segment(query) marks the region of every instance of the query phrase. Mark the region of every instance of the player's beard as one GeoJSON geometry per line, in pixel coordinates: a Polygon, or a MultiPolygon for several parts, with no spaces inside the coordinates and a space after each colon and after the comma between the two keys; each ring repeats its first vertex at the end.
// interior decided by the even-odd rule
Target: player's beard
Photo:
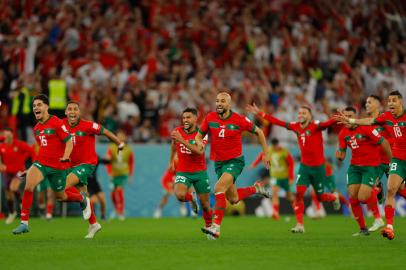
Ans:
{"type": "Polygon", "coordinates": [[[222,117],[227,114],[228,110],[226,108],[222,108],[220,113],[219,111],[216,107],[216,111],[218,115],[222,117]]]}

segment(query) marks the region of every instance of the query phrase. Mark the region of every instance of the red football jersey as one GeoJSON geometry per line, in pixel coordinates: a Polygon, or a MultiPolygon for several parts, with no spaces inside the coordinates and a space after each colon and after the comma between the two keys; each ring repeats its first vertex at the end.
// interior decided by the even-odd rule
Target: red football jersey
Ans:
{"type": "Polygon", "coordinates": [[[6,172],[12,174],[16,174],[17,172],[25,170],[25,161],[30,157],[33,161],[35,155],[33,147],[22,141],[14,139],[10,145],[6,143],[0,143],[0,155],[2,163],[6,166],[6,172]]]}
{"type": "Polygon", "coordinates": [[[95,145],[95,135],[99,135],[103,133],[104,128],[99,124],[87,120],[79,119],[78,124],[74,126],[70,126],[66,117],[63,121],[69,132],[72,137],[74,147],[70,157],[72,166],[76,166],[80,164],[86,164],[97,165],[98,159],[96,152],[95,145]]]}
{"type": "MultiPolygon", "coordinates": [[[[176,142],[176,148],[177,152],[178,162],[176,169],[177,172],[196,172],[206,170],[206,163],[204,154],[200,155],[194,153],[184,145],[177,141],[176,142]]],[[[175,130],[179,132],[184,139],[188,141],[192,144],[195,144],[195,138],[197,134],[197,130],[188,134],[182,127],[177,127],[175,130]]],[[[205,145],[206,140],[202,141],[205,145]]]]}
{"type": "Polygon", "coordinates": [[[226,119],[221,119],[216,112],[210,112],[204,119],[200,127],[199,132],[203,134],[209,134],[211,146],[210,147],[210,159],[216,161],[224,161],[243,156],[242,155],[242,132],[245,131],[254,132],[256,127],[247,117],[238,114],[234,112],[226,119]]]}
{"type": "Polygon", "coordinates": [[[406,114],[404,110],[403,114],[399,117],[395,118],[389,111],[382,114],[374,119],[374,123],[384,126],[391,136],[393,141],[392,152],[394,158],[397,158],[402,160],[406,160],[406,114]]]}
{"type": "Polygon", "coordinates": [[[65,143],[71,138],[67,129],[62,120],[55,116],[51,115],[50,118],[43,123],[37,123],[34,128],[34,135],[37,142],[40,147],[36,161],[43,165],[56,169],[67,169],[67,163],[61,163],[59,159],[63,157],[65,147],[65,143]]]}
{"type": "Polygon", "coordinates": [[[381,144],[384,139],[372,126],[358,126],[357,128],[351,129],[344,127],[340,132],[338,136],[339,144],[339,150],[345,152],[348,145],[352,152],[351,164],[359,166],[377,166],[381,164],[379,148],[383,148],[378,144],[381,144]]]}
{"type": "MultiPolygon", "coordinates": [[[[389,132],[384,127],[377,125],[375,125],[375,130],[384,138],[390,143],[392,149],[393,145],[393,140],[389,132]]],[[[388,164],[390,163],[390,159],[382,147],[379,148],[381,164],[388,164]]]]}

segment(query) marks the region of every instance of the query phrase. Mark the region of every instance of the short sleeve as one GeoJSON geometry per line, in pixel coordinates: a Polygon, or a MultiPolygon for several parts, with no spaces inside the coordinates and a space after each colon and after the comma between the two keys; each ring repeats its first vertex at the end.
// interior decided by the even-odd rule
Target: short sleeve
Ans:
{"type": "Polygon", "coordinates": [[[367,133],[370,139],[376,144],[380,144],[382,143],[384,139],[385,138],[381,136],[381,135],[377,129],[369,128],[367,131],[367,133]]]}
{"type": "Polygon", "coordinates": [[[242,116],[240,121],[241,131],[248,131],[252,133],[254,133],[256,128],[255,124],[250,120],[249,121],[248,117],[242,116]]]}
{"type": "Polygon", "coordinates": [[[206,134],[203,139],[203,141],[202,141],[204,146],[207,145],[208,141],[208,135],[206,134]]]}
{"type": "Polygon", "coordinates": [[[338,138],[338,145],[339,151],[344,152],[346,151],[347,145],[345,139],[345,133],[343,131],[345,130],[341,130],[339,133],[338,138]]]}
{"type": "Polygon", "coordinates": [[[103,134],[104,129],[103,126],[97,123],[93,122],[88,122],[87,125],[87,132],[94,135],[99,135],[103,134]]]}
{"type": "Polygon", "coordinates": [[[198,130],[199,133],[204,134],[204,135],[208,133],[209,129],[208,121],[208,117],[206,116],[201,124],[199,129],[198,130]]]}
{"type": "Polygon", "coordinates": [[[62,120],[58,119],[55,122],[55,127],[56,135],[62,140],[66,143],[71,137],[71,136],[68,131],[65,125],[62,120]]]}

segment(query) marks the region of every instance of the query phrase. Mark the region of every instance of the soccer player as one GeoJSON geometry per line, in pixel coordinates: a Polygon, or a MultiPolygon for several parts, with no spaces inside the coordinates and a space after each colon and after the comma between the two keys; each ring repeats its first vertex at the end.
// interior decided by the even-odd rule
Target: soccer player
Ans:
{"type": "Polygon", "coordinates": [[[361,119],[349,118],[342,113],[336,116],[335,119],[342,123],[348,124],[365,125],[381,125],[388,131],[393,139],[393,143],[392,152],[393,156],[390,163],[385,206],[385,216],[387,225],[381,232],[382,236],[390,240],[394,239],[395,236],[393,224],[395,212],[395,197],[397,192],[405,198],[406,190],[402,184],[406,178],[406,116],[403,102],[403,98],[399,91],[393,91],[389,93],[388,102],[388,111],[375,118],[365,118],[361,119]]]}
{"type": "Polygon", "coordinates": [[[248,111],[268,121],[273,124],[286,128],[296,133],[301,153],[301,162],[298,174],[296,180],[296,196],[294,204],[294,211],[296,216],[297,222],[296,226],[290,230],[294,233],[304,233],[303,217],[304,213],[304,194],[311,183],[318,197],[319,201],[330,201],[334,203],[334,208],[338,210],[340,207],[339,197],[337,193],[333,194],[324,192],[324,182],[326,173],[325,166],[325,159],[324,155],[322,131],[337,122],[333,118],[325,122],[314,121],[311,110],[308,106],[303,106],[299,109],[298,116],[298,122],[285,122],[278,119],[259,110],[259,108],[254,104],[246,106],[248,111]]]}
{"type": "MultiPolygon", "coordinates": [[[[377,203],[376,190],[373,188],[378,177],[378,169],[380,164],[380,153],[378,147],[379,143],[390,158],[392,155],[389,142],[384,139],[373,127],[362,126],[358,126],[354,124],[346,124],[341,130],[338,136],[339,144],[339,148],[336,153],[336,157],[341,161],[345,160],[347,146],[351,149],[352,153],[351,163],[347,171],[347,185],[350,198],[350,203],[353,214],[361,230],[352,236],[369,235],[369,231],[366,226],[362,208],[360,203],[371,204],[377,203]]],[[[356,119],[356,110],[352,107],[347,107],[343,112],[345,116],[352,119],[356,119]]]]}
{"type": "Polygon", "coordinates": [[[212,211],[210,207],[210,186],[207,173],[207,169],[204,152],[204,148],[207,142],[205,138],[201,144],[196,144],[195,138],[198,133],[197,122],[197,110],[194,108],[186,108],[182,114],[182,126],[176,128],[171,134],[172,141],[170,159],[171,169],[174,170],[175,160],[175,154],[178,158],[178,163],[176,169],[176,174],[174,188],[175,195],[180,202],[191,202],[193,211],[197,214],[200,211],[194,193],[188,192],[192,185],[199,197],[203,212],[202,215],[205,222],[205,228],[209,228],[212,224],[212,211]]]}
{"type": "MultiPolygon", "coordinates": [[[[66,118],[63,121],[69,132],[72,137],[73,146],[73,150],[70,157],[71,163],[71,167],[68,171],[68,175],[66,181],[66,189],[77,186],[82,192],[87,192],[88,178],[90,176],[94,173],[98,160],[95,148],[95,135],[104,135],[117,146],[117,151],[122,151],[125,145],[119,138],[99,124],[94,122],[85,120],[80,118],[81,114],[79,104],[74,101],[69,101],[65,111],[66,118]]],[[[88,233],[85,237],[86,239],[93,238],[96,233],[101,230],[101,226],[97,221],[93,209],[89,221],[90,224],[88,229],[88,233]]]]}
{"type": "Polygon", "coordinates": [[[49,98],[41,93],[33,98],[33,110],[35,117],[38,122],[35,126],[33,131],[37,142],[40,147],[36,160],[27,171],[26,180],[22,201],[21,218],[21,222],[19,226],[13,230],[13,234],[20,234],[29,232],[28,221],[33,198],[33,192],[35,187],[45,179],[48,179],[52,189],[53,189],[57,198],[62,201],[80,202],[83,213],[85,219],[89,219],[91,213],[90,202],[85,193],[78,193],[65,191],[66,179],[66,170],[73,147],[73,143],[71,137],[62,121],[58,118],[49,114],[49,98]]]}
{"type": "Polygon", "coordinates": [[[33,162],[35,154],[34,150],[31,146],[24,142],[14,138],[12,130],[6,127],[3,132],[5,139],[4,143],[0,143],[0,172],[2,172],[3,185],[5,188],[5,193],[9,212],[5,224],[11,224],[17,216],[16,207],[19,202],[20,193],[19,189],[21,182],[17,175],[19,173],[25,171],[25,162],[29,157],[33,162]]]}
{"type": "Polygon", "coordinates": [[[202,228],[203,232],[211,235],[217,239],[220,235],[220,227],[226,206],[226,198],[231,204],[235,204],[247,197],[257,193],[269,198],[270,194],[260,185],[256,185],[237,189],[235,182],[243,170],[245,163],[242,153],[242,132],[248,131],[256,135],[262,148],[263,156],[263,160],[267,169],[269,166],[269,155],[265,137],[262,130],[254,125],[247,117],[237,114],[231,110],[231,96],[225,92],[220,92],[216,98],[216,112],[211,112],[205,117],[195,138],[198,147],[202,149],[204,144],[203,139],[207,133],[211,137],[210,158],[215,161],[215,170],[218,177],[218,180],[214,187],[215,201],[214,220],[212,226],[202,228]]]}
{"type": "MultiPolygon", "coordinates": [[[[272,219],[279,220],[279,192],[281,187],[286,193],[286,197],[289,202],[293,204],[294,197],[292,193],[290,188],[293,183],[294,175],[294,160],[288,149],[281,146],[279,143],[278,139],[275,138],[271,140],[271,145],[269,148],[270,170],[269,169],[272,192],[272,206],[273,210],[272,215],[272,219]]],[[[254,166],[258,164],[260,159],[262,159],[262,152],[253,164],[254,166]]]]}
{"type": "Polygon", "coordinates": [[[121,130],[116,134],[119,140],[124,143],[120,148],[116,144],[109,144],[106,155],[106,159],[112,163],[106,165],[108,173],[112,176],[113,188],[111,195],[112,201],[115,208],[115,212],[120,220],[125,220],[124,211],[124,186],[128,179],[133,176],[134,160],[134,155],[132,150],[129,146],[125,144],[126,140],[126,134],[121,130]]]}

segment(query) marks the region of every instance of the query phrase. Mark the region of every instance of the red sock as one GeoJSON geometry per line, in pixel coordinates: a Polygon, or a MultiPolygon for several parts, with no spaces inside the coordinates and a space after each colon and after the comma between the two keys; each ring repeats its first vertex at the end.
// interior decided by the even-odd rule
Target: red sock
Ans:
{"type": "Polygon", "coordinates": [[[215,202],[214,219],[214,223],[218,225],[221,225],[222,220],[224,216],[224,212],[226,208],[226,201],[225,194],[223,193],[216,193],[215,196],[215,202]]]}
{"type": "Polygon", "coordinates": [[[89,224],[92,225],[96,223],[97,222],[96,215],[95,217],[94,211],[93,204],[91,204],[91,215],[89,219],[89,224]]]}
{"type": "Polygon", "coordinates": [[[348,208],[349,204],[349,203],[345,196],[344,196],[341,194],[339,194],[339,199],[341,204],[346,205],[348,208]]]}
{"type": "Polygon", "coordinates": [[[47,204],[47,208],[46,213],[51,215],[53,214],[54,204],[52,202],[48,202],[47,204]]]}
{"type": "Polygon", "coordinates": [[[237,191],[239,199],[239,201],[256,193],[256,189],[255,186],[249,186],[251,187],[238,188],[237,191]]]}
{"type": "Polygon", "coordinates": [[[367,204],[368,209],[372,212],[375,219],[377,219],[381,218],[381,213],[380,215],[379,209],[377,203],[373,203],[375,204],[367,204]]]}
{"type": "Polygon", "coordinates": [[[30,209],[32,204],[33,198],[33,192],[32,192],[25,190],[24,189],[23,198],[22,196],[21,217],[21,221],[23,221],[28,222],[30,213],[30,209]]]}
{"type": "Polygon", "coordinates": [[[391,206],[390,205],[386,205],[385,208],[385,216],[387,225],[389,225],[393,226],[393,221],[395,213],[395,209],[391,206]]]}
{"type": "Polygon", "coordinates": [[[74,187],[71,187],[65,190],[65,195],[66,193],[67,197],[66,201],[71,202],[80,202],[84,199],[83,198],[82,194],[80,194],[79,190],[74,187]]]}
{"type": "Polygon", "coordinates": [[[184,200],[186,202],[192,201],[192,197],[193,198],[191,193],[189,192],[188,191],[185,195],[184,200]]]}
{"type": "Polygon", "coordinates": [[[307,188],[308,187],[299,185],[299,186],[296,187],[296,197],[294,205],[294,210],[298,224],[303,224],[304,208],[304,195],[306,191],[307,188]]]}
{"type": "Polygon", "coordinates": [[[319,195],[318,199],[319,197],[320,201],[324,202],[328,201],[332,201],[336,200],[336,196],[334,194],[330,193],[324,193],[320,195],[319,195]]]}
{"type": "Polygon", "coordinates": [[[406,188],[401,189],[399,192],[398,190],[398,194],[402,196],[402,197],[406,199],[406,188]]]}
{"type": "Polygon", "coordinates": [[[124,213],[124,194],[123,189],[120,188],[116,190],[117,208],[117,214],[119,215],[123,215],[124,213]]]}
{"type": "Polygon", "coordinates": [[[321,209],[321,205],[320,202],[317,197],[316,193],[313,193],[312,196],[312,201],[316,209],[316,210],[320,210],[321,209]]]}
{"type": "Polygon", "coordinates": [[[364,229],[366,228],[365,221],[362,209],[360,202],[356,199],[354,199],[350,198],[350,201],[351,207],[354,217],[359,225],[360,229],[364,229]]]}
{"type": "Polygon", "coordinates": [[[202,215],[205,222],[205,226],[206,228],[211,226],[212,224],[212,211],[211,208],[208,212],[204,211],[203,211],[202,215]]]}
{"type": "Polygon", "coordinates": [[[273,207],[273,211],[274,215],[279,215],[279,204],[273,204],[272,207],[273,207]]]}

